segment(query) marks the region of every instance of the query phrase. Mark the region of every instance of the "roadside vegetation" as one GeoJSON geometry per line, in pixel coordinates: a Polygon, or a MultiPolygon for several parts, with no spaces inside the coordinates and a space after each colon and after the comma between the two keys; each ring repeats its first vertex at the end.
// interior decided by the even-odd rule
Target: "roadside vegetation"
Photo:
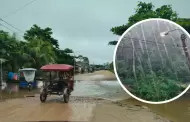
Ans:
{"type": "MultiPolygon", "coordinates": [[[[136,96],[145,100],[156,102],[159,101],[163,101],[168,100],[178,95],[183,91],[184,91],[186,87],[182,86],[181,85],[181,84],[185,84],[189,82],[189,78],[190,74],[187,65],[186,66],[184,62],[185,57],[183,60],[179,59],[174,59],[178,64],[174,64],[177,68],[177,70],[174,69],[170,61],[166,59],[163,64],[162,60],[161,62],[159,57],[155,58],[151,63],[152,67],[152,69],[149,68],[149,64],[147,59],[147,55],[142,55],[141,59],[142,59],[141,65],[139,62],[138,58],[132,59],[131,61],[129,60],[116,60],[117,72],[121,81],[127,88],[130,92],[136,96]],[[133,67],[133,61],[137,64],[133,67]]],[[[155,9],[154,5],[152,3],[140,2],[139,2],[136,9],[135,10],[135,14],[130,16],[127,23],[121,26],[114,27],[110,30],[116,35],[121,36],[129,27],[138,22],[145,19],[152,18],[162,18],[166,19],[171,20],[179,24],[183,27],[189,32],[190,32],[190,19],[179,18],[177,13],[174,11],[170,5],[164,5],[160,7],[155,9]]],[[[116,45],[118,41],[111,41],[110,40],[109,45],[116,45]]],[[[127,57],[123,55],[125,57],[122,59],[126,59],[127,57]]]]}
{"type": "Polygon", "coordinates": [[[23,39],[17,37],[20,37],[15,34],[16,33],[13,34],[0,30],[0,58],[6,59],[7,61],[3,63],[3,71],[8,71],[17,72],[21,68],[25,68],[30,67],[38,69],[42,66],[48,64],[53,63],[74,65],[74,59],[76,59],[75,62],[76,64],[76,60],[79,59],[78,61],[82,60],[89,64],[89,58],[81,55],[75,56],[71,53],[75,52],[73,50],[68,48],[62,49],[59,48],[59,41],[52,37],[53,32],[51,28],[47,27],[48,28],[41,28],[37,25],[33,25],[30,29],[25,32],[24,35],[23,39]]]}

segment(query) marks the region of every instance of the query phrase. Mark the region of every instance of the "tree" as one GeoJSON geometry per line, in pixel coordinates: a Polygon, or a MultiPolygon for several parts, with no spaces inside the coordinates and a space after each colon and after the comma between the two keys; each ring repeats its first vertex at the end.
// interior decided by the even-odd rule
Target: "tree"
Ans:
{"type": "Polygon", "coordinates": [[[59,64],[67,64],[74,65],[74,56],[71,56],[70,53],[73,53],[72,49],[67,48],[63,50],[58,50],[57,48],[56,52],[56,56],[57,56],[56,62],[59,64]]]}
{"type": "Polygon", "coordinates": [[[88,65],[89,65],[89,61],[88,57],[83,57],[83,62],[88,65]]]}
{"type": "Polygon", "coordinates": [[[112,61],[109,65],[109,67],[110,71],[114,72],[113,62],[112,61]]]}
{"type": "MultiPolygon", "coordinates": [[[[185,89],[177,84],[179,83],[183,84],[185,80],[187,82],[186,77],[189,77],[189,72],[185,65],[186,61],[185,57],[179,59],[180,55],[182,55],[182,51],[176,51],[181,48],[174,48],[172,49],[168,47],[166,48],[171,51],[164,50],[159,53],[159,49],[153,52],[151,49],[154,49],[152,44],[148,45],[144,44],[149,48],[146,54],[142,51],[137,51],[135,47],[139,47],[141,46],[133,43],[132,45],[133,47],[125,53],[123,58],[118,58],[115,64],[117,66],[116,70],[119,77],[123,84],[127,85],[130,92],[140,98],[152,101],[162,101],[170,99],[176,96],[185,89]],[[166,53],[167,51],[167,56],[163,57],[166,53]],[[148,60],[150,57],[151,61],[148,60]],[[170,56],[172,58],[172,62],[171,60],[170,56]],[[161,56],[157,55],[160,54],[161,56]]],[[[179,18],[176,12],[171,9],[173,8],[169,5],[164,5],[160,7],[155,9],[152,3],[139,2],[136,9],[135,14],[129,17],[127,24],[120,26],[112,28],[111,31],[116,35],[120,36],[130,27],[134,24],[142,20],[150,18],[162,18],[170,20],[176,22],[186,29],[190,33],[190,19],[185,19],[179,18]]],[[[113,41],[108,43],[115,46],[118,41],[113,41]]],[[[118,55],[122,55],[123,51],[118,51],[118,55]]],[[[113,72],[113,67],[112,70],[113,72]]]]}
{"type": "Polygon", "coordinates": [[[7,38],[11,38],[10,37],[8,33],[4,31],[0,31],[0,55],[1,57],[5,56],[7,52],[6,52],[9,47],[10,49],[10,45],[9,45],[7,40],[9,39],[7,38]]]}
{"type": "Polygon", "coordinates": [[[84,56],[80,55],[77,57],[82,60],[84,58],[82,57],[84,56]]]}
{"type": "Polygon", "coordinates": [[[117,43],[117,41],[113,40],[115,41],[111,41],[107,44],[110,45],[116,45],[117,43]]]}
{"type": "MultiPolygon", "coordinates": [[[[75,56],[72,56],[71,53],[73,53],[73,50],[69,48],[61,49],[57,48],[59,47],[58,41],[54,39],[51,35],[52,35],[52,30],[49,28],[41,29],[38,25],[34,25],[31,29],[25,32],[24,37],[26,41],[22,41],[16,37],[16,33],[12,35],[7,32],[0,30],[0,58],[3,58],[9,60],[4,63],[4,68],[9,71],[16,72],[21,68],[32,67],[38,69],[43,65],[50,64],[50,63],[67,64],[73,65],[75,56]]],[[[88,63],[88,58],[81,55],[78,57],[82,60],[86,60],[88,63]]]]}
{"type": "MultiPolygon", "coordinates": [[[[155,9],[154,5],[151,3],[142,2],[138,2],[137,7],[135,10],[135,14],[130,16],[128,20],[128,23],[120,26],[118,26],[111,28],[111,32],[116,35],[121,36],[129,27],[138,22],[145,19],[154,18],[161,18],[170,20],[175,22],[179,24],[183,27],[189,32],[190,32],[190,20],[184,19],[182,19],[178,18],[178,14],[173,10],[171,5],[164,5],[160,7],[155,9]]],[[[116,45],[117,43],[117,41],[111,41],[107,44],[112,45],[116,45]]]]}
{"type": "Polygon", "coordinates": [[[26,43],[26,42],[19,41],[16,37],[15,34],[11,35],[8,32],[0,31],[0,58],[4,58],[8,60],[8,61],[4,63],[4,66],[10,71],[19,71],[17,70],[26,64],[26,62],[32,62],[32,57],[26,53],[26,48],[28,48],[27,44],[26,43]]]}
{"type": "Polygon", "coordinates": [[[51,43],[38,39],[35,39],[31,41],[28,44],[29,47],[27,51],[28,51],[28,55],[29,53],[33,58],[35,62],[35,64],[33,64],[33,67],[38,69],[39,68],[43,65],[53,63],[55,63],[56,59],[56,55],[54,51],[53,52],[53,47],[51,43]]]}
{"type": "Polygon", "coordinates": [[[32,27],[28,30],[26,31],[24,35],[24,39],[28,41],[31,41],[35,39],[39,39],[41,40],[50,42],[55,48],[59,48],[58,40],[54,39],[52,36],[53,33],[51,28],[48,27],[44,29],[40,28],[38,25],[34,24],[33,27],[32,27]]]}
{"type": "Polygon", "coordinates": [[[65,48],[63,51],[66,53],[73,53],[73,50],[68,48],[65,48]]]}

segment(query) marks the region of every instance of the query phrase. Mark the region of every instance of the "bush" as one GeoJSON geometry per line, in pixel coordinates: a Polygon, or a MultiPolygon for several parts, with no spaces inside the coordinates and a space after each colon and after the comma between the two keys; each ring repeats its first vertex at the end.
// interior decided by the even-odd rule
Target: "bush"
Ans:
{"type": "Polygon", "coordinates": [[[142,79],[137,82],[139,83],[136,83],[131,92],[138,97],[143,98],[141,99],[149,100],[154,102],[158,101],[162,101],[170,99],[176,96],[181,93],[184,89],[177,85],[176,81],[168,79],[169,78],[163,77],[160,76],[160,77],[149,75],[147,75],[144,80],[142,79]]]}
{"type": "MultiPolygon", "coordinates": [[[[135,67],[135,74],[134,73],[131,65],[125,65],[129,62],[119,61],[117,63],[117,72],[122,83],[126,85],[130,86],[130,87],[129,91],[136,96],[145,100],[154,101],[154,102],[159,101],[169,100],[170,99],[177,96],[178,95],[185,89],[180,86],[177,84],[184,80],[184,74],[187,75],[188,75],[188,71],[183,68],[179,68],[178,71],[178,79],[177,81],[176,75],[172,70],[171,68],[165,67],[161,70],[160,69],[162,68],[156,68],[160,70],[151,71],[147,68],[142,68],[144,67],[148,67],[145,65],[141,67],[140,65],[139,65],[135,67]],[[135,78],[135,75],[137,75],[136,76],[136,80],[135,78]]],[[[156,62],[153,66],[155,69],[155,65],[156,66],[161,66],[157,64],[159,63],[158,61],[156,65],[156,62]]]]}

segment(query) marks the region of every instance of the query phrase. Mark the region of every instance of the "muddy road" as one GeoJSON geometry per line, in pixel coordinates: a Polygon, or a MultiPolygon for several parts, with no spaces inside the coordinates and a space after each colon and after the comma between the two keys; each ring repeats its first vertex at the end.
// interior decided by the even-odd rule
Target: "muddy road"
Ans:
{"type": "MultiPolygon", "coordinates": [[[[32,97],[16,98],[12,96],[15,99],[10,99],[0,102],[0,122],[9,122],[32,121],[65,121],[69,122],[70,121],[75,122],[73,121],[80,122],[84,121],[87,122],[140,122],[138,121],[145,122],[169,122],[169,121],[157,115],[147,108],[128,104],[124,106],[115,101],[131,98],[122,89],[119,84],[116,80],[114,81],[113,75],[109,72],[100,71],[99,73],[96,73],[83,76],[77,76],[79,80],[79,78],[84,81],[78,81],[76,82],[74,90],[71,95],[70,102],[66,104],[62,100],[62,96],[52,96],[48,97],[46,103],[41,103],[39,98],[39,94],[37,93],[32,97]],[[111,75],[108,79],[107,81],[106,78],[107,77],[111,75]]],[[[7,97],[11,97],[11,94],[8,95],[6,94],[7,97]]],[[[29,93],[22,93],[22,95],[27,94],[29,93]]],[[[17,93],[19,97],[20,92],[17,93]]]]}
{"type": "Polygon", "coordinates": [[[70,103],[67,104],[63,103],[60,97],[50,97],[46,103],[40,103],[38,94],[36,97],[30,98],[24,98],[14,99],[3,102],[0,103],[0,118],[1,122],[10,122],[33,121],[70,121],[75,122],[73,121],[80,122],[84,121],[87,122],[140,122],[138,121],[145,122],[169,122],[169,121],[162,118],[151,112],[149,109],[145,108],[132,106],[128,106],[122,107],[115,103],[110,102],[110,101],[92,98],[84,97],[71,97],[70,103]]]}

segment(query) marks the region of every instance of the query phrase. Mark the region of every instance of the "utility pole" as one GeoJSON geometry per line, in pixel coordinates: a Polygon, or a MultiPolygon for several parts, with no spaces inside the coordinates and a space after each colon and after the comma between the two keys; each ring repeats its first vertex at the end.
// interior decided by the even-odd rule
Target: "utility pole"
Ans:
{"type": "Polygon", "coordinates": [[[73,61],[74,69],[74,74],[75,72],[75,54],[73,57],[73,61]]]}
{"type": "Polygon", "coordinates": [[[0,83],[0,89],[2,89],[3,83],[3,69],[2,64],[7,60],[0,58],[0,63],[1,67],[0,65],[1,70],[0,73],[1,71],[0,77],[1,75],[0,80],[1,80],[0,83]]]}
{"type": "Polygon", "coordinates": [[[1,62],[0,61],[1,65],[1,78],[0,87],[1,97],[1,101],[2,99],[2,81],[3,83],[2,78],[2,60],[0,60],[1,62]]]}
{"type": "Polygon", "coordinates": [[[0,95],[2,101],[2,92],[3,80],[3,68],[2,70],[3,66],[2,68],[2,63],[6,61],[5,59],[0,58],[1,71],[1,77],[0,81],[1,79],[0,84],[0,90],[1,94],[0,92],[1,97],[0,95]]]}
{"type": "Polygon", "coordinates": [[[0,60],[1,62],[0,61],[1,65],[1,79],[0,86],[2,90],[3,77],[2,74],[2,60],[0,60]]]}
{"type": "Polygon", "coordinates": [[[188,66],[190,70],[190,56],[188,50],[188,48],[186,42],[186,35],[185,34],[181,34],[181,39],[184,52],[186,57],[188,61],[188,66]]]}

